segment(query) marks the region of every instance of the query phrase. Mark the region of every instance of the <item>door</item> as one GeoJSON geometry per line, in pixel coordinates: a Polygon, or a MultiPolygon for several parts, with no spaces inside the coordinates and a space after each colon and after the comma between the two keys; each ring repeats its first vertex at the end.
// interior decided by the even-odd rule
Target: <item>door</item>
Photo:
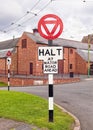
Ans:
{"type": "Polygon", "coordinates": [[[90,67],[90,75],[93,75],[93,64],[91,64],[90,67]]]}
{"type": "Polygon", "coordinates": [[[63,60],[59,60],[58,63],[58,72],[59,74],[63,74],[64,72],[64,61],[63,60]]]}
{"type": "Polygon", "coordinates": [[[30,63],[30,74],[33,74],[33,63],[30,63]]]}

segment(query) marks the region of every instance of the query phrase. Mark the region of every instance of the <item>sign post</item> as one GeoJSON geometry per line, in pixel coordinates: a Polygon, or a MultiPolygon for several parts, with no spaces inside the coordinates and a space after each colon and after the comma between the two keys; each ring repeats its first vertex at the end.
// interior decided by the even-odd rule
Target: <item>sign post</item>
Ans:
{"type": "MultiPolygon", "coordinates": [[[[54,110],[53,112],[54,108],[54,105],[53,107],[54,102],[53,95],[53,74],[49,74],[48,77],[48,82],[49,86],[48,87],[49,91],[48,89],[49,95],[49,122],[53,122],[54,121],[53,116],[54,118],[54,110]]],[[[52,40],[48,40],[48,45],[51,46],[52,46],[52,42],[54,42],[52,40]]]]}
{"type": "Polygon", "coordinates": [[[44,74],[48,74],[48,81],[49,87],[48,85],[49,89],[48,87],[49,91],[49,122],[53,122],[53,108],[54,110],[53,105],[53,74],[57,74],[58,72],[58,60],[64,59],[63,58],[63,47],[57,46],[58,47],[54,46],[51,46],[47,47],[39,47],[38,50],[38,58],[39,60],[43,60],[43,70],[44,74]]]}
{"type": "Polygon", "coordinates": [[[8,92],[10,89],[10,70],[11,60],[10,55],[11,57],[11,52],[9,50],[7,53],[7,59],[8,71],[8,92]]]}
{"type": "Polygon", "coordinates": [[[53,116],[54,118],[53,114],[54,116],[53,109],[54,109],[53,106],[54,103],[53,98],[53,74],[58,73],[58,60],[63,58],[63,48],[58,46],[57,47],[53,46],[53,39],[55,39],[62,33],[63,29],[63,23],[61,19],[57,16],[53,14],[49,14],[44,16],[40,19],[40,20],[38,24],[38,30],[41,36],[45,38],[46,39],[48,39],[48,43],[49,47],[39,47],[38,50],[38,54],[39,60],[43,60],[44,62],[43,67],[45,75],[46,74],[48,74],[48,82],[49,86],[48,84],[49,94],[49,122],[53,122],[54,121],[53,116]],[[49,24],[49,28],[48,26],[49,24]]]}

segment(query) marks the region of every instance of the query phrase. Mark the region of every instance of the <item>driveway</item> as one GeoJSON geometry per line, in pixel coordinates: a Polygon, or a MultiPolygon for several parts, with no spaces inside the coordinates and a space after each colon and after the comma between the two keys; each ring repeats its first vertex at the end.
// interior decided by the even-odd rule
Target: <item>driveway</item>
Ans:
{"type": "MultiPolygon", "coordinates": [[[[65,108],[72,113],[78,117],[80,121],[82,130],[93,130],[93,79],[89,80],[84,80],[80,82],[76,83],[68,84],[54,85],[54,102],[65,108]]],[[[29,87],[12,87],[11,90],[22,91],[35,94],[43,97],[48,99],[48,86],[33,86],[29,87]]]]}

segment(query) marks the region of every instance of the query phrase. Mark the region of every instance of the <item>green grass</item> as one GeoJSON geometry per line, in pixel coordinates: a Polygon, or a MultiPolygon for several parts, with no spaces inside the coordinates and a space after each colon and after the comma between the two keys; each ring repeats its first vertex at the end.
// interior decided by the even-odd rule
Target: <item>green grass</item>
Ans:
{"type": "Polygon", "coordinates": [[[68,115],[69,114],[64,113],[58,108],[55,105],[54,112],[54,121],[53,123],[49,123],[48,120],[48,104],[47,100],[43,99],[40,97],[25,93],[20,92],[6,91],[0,91],[0,117],[2,117],[16,120],[21,121],[38,126],[38,127],[46,129],[47,127],[50,130],[72,130],[72,125],[74,122],[73,118],[68,115]]]}
{"type": "Polygon", "coordinates": [[[0,82],[0,87],[4,87],[2,86],[6,87],[8,85],[6,83],[2,82],[0,82]]]}

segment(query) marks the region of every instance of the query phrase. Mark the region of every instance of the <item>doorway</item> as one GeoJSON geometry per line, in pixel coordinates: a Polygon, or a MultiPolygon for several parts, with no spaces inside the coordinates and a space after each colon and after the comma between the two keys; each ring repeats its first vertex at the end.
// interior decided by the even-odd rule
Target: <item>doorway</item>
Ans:
{"type": "Polygon", "coordinates": [[[90,67],[90,75],[93,75],[93,64],[91,64],[90,67]]]}
{"type": "Polygon", "coordinates": [[[33,63],[30,63],[30,74],[33,74],[33,63]]]}

